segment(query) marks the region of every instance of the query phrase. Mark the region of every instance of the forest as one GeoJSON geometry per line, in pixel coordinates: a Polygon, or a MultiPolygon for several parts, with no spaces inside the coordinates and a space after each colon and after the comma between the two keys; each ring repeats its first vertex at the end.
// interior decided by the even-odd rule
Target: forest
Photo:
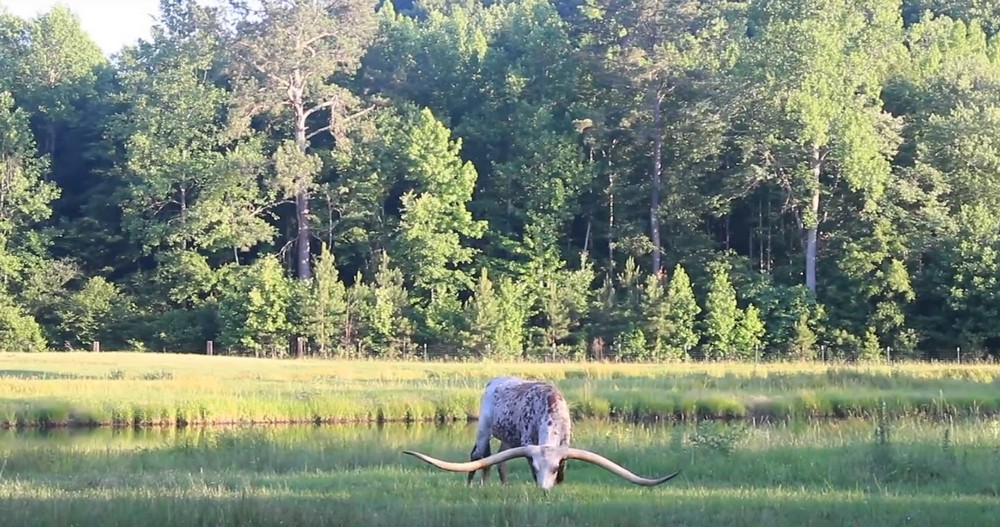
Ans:
{"type": "Polygon", "coordinates": [[[162,0],[151,38],[106,57],[65,6],[25,20],[0,9],[0,351],[88,350],[95,340],[105,349],[204,353],[209,340],[218,353],[287,356],[303,338],[309,356],[396,357],[430,353],[458,358],[611,359],[627,361],[812,359],[864,360],[990,358],[1000,351],[1000,44],[1000,6],[973,0],[428,0],[162,0]]]}

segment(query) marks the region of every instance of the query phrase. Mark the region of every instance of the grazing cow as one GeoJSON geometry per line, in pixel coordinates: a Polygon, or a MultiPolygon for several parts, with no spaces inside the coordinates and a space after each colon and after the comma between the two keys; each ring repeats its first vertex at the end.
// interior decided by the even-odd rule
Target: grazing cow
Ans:
{"type": "Polygon", "coordinates": [[[572,459],[593,463],[635,484],[646,486],[658,485],[676,476],[679,472],[655,479],[639,477],[623,467],[600,455],[586,450],[569,447],[571,436],[571,420],[566,400],[556,387],[548,383],[524,380],[514,377],[497,377],[489,381],[482,396],[476,441],[471,452],[469,462],[446,462],[415,451],[403,451],[443,470],[469,473],[467,483],[471,483],[477,470],[482,469],[482,481],[487,481],[490,468],[497,464],[501,482],[506,483],[505,462],[522,456],[528,459],[533,478],[538,486],[547,491],[563,481],[566,461],[572,459]],[[500,450],[495,454],[490,454],[490,441],[493,436],[501,441],[500,450]]]}

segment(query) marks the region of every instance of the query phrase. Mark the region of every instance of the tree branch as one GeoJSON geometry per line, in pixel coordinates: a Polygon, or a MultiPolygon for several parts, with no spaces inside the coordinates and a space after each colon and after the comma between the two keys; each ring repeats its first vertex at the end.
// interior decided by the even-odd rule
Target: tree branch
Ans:
{"type": "MultiPolygon", "coordinates": [[[[347,116],[343,119],[344,122],[348,122],[364,115],[370,112],[377,107],[373,105],[347,116]]],[[[335,125],[332,123],[315,130],[306,135],[307,140],[319,134],[331,131],[335,125]]],[[[318,109],[320,107],[314,107],[312,110],[318,109]]],[[[305,114],[309,115],[310,111],[305,114]]]]}
{"type": "Polygon", "coordinates": [[[310,108],[304,112],[304,117],[307,118],[314,113],[323,109],[328,108],[336,104],[340,99],[331,99],[310,108]]]}
{"type": "Polygon", "coordinates": [[[348,116],[343,120],[350,121],[356,118],[361,117],[368,113],[372,111],[377,107],[373,104],[367,108],[366,108],[348,116]]]}
{"type": "Polygon", "coordinates": [[[271,73],[262,66],[255,62],[251,63],[255,69],[266,76],[274,82],[278,83],[278,84],[287,88],[291,84],[288,80],[281,77],[272,73],[271,73]]]}
{"type": "Polygon", "coordinates": [[[323,39],[335,36],[335,34],[327,32],[328,33],[322,33],[300,44],[300,48],[309,48],[313,44],[323,39]]]}
{"type": "Polygon", "coordinates": [[[328,132],[332,130],[333,126],[331,125],[326,125],[307,134],[306,137],[307,140],[311,138],[324,132],[328,132]]]}

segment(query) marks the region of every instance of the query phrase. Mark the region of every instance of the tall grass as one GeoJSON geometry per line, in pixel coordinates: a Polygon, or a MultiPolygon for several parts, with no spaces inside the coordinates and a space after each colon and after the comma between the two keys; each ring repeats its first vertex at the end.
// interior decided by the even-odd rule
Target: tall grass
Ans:
{"type": "Polygon", "coordinates": [[[876,418],[760,426],[705,421],[675,426],[588,422],[577,424],[574,444],[600,452],[648,477],[682,469],[680,477],[656,488],[635,487],[598,468],[578,462],[569,463],[565,483],[545,494],[533,485],[525,462],[510,462],[511,484],[501,487],[495,474],[488,485],[465,487],[465,475],[443,472],[400,453],[404,449],[416,449],[450,459],[466,459],[474,433],[472,426],[414,424],[231,428],[211,428],[28,432],[0,431],[0,522],[4,527],[83,525],[117,526],[270,525],[617,525],[624,526],[683,525],[692,527],[722,525],[816,526],[835,525],[994,525],[1000,491],[1000,425],[995,421],[952,422],[898,419],[881,432],[876,418]]]}
{"type": "Polygon", "coordinates": [[[884,405],[892,417],[1000,415],[1000,366],[933,364],[865,365],[832,365],[801,363],[757,365],[735,364],[621,364],[439,363],[368,361],[276,360],[186,355],[110,353],[55,353],[51,354],[0,354],[0,427],[111,426],[177,426],[213,423],[371,422],[463,421],[476,418],[481,390],[488,377],[504,374],[551,380],[565,392],[576,417],[653,420],[718,418],[795,419],[871,417],[884,405]]]}

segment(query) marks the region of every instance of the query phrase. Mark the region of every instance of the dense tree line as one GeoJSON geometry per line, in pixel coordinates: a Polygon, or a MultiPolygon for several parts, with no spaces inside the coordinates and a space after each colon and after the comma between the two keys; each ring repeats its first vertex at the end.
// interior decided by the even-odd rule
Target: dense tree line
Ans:
{"type": "Polygon", "coordinates": [[[306,337],[310,354],[389,356],[414,352],[426,344],[465,357],[576,356],[653,360],[835,357],[933,357],[960,346],[966,355],[996,355],[1000,339],[1000,80],[1000,10],[974,0],[283,0],[205,2],[163,0],[151,38],[105,58],[65,7],[25,21],[0,10],[0,350],[76,349],[99,339],[105,348],[199,351],[209,339],[228,353],[287,353],[290,339],[306,337]]]}

